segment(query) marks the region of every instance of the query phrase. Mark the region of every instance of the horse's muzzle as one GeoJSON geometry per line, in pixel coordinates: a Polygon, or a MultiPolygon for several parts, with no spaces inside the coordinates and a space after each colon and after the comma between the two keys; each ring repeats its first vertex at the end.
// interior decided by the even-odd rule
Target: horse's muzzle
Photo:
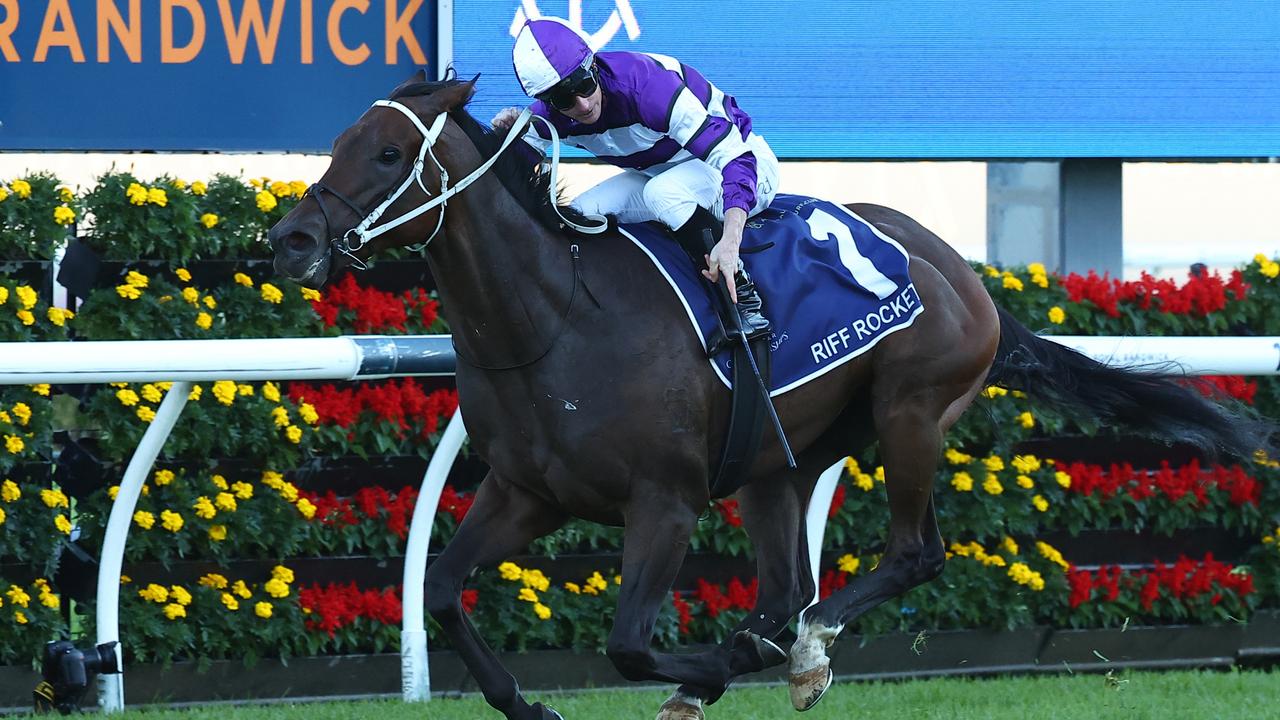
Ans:
{"type": "Polygon", "coordinates": [[[328,244],[311,234],[299,230],[279,232],[279,224],[268,233],[268,239],[274,252],[274,268],[278,274],[305,287],[318,288],[324,285],[332,262],[328,244]]]}

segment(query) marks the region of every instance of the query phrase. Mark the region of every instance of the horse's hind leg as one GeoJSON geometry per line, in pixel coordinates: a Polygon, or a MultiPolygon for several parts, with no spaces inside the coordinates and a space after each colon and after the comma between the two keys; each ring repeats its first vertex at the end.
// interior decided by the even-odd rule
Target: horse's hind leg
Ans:
{"type": "Polygon", "coordinates": [[[557,508],[518,487],[500,484],[491,471],[478,489],[474,503],[453,538],[427,572],[425,596],[428,610],[441,627],[475,679],[487,702],[510,720],[551,720],[561,716],[540,703],[529,705],[521,695],[515,679],[502,665],[477,632],[462,608],[460,596],[464,579],[477,567],[491,565],[524,550],[530,541],[557,529],[565,522],[565,515],[557,508]]]}
{"type": "Polygon", "coordinates": [[[890,523],[885,552],[876,568],[802,613],[796,642],[791,649],[790,687],[793,704],[800,711],[813,706],[831,684],[831,674],[826,650],[846,624],[887,600],[936,577],[942,571],[946,553],[937,527],[932,495],[934,478],[940,459],[944,434],[979,392],[994,350],[994,336],[984,343],[979,332],[966,341],[955,334],[964,330],[940,312],[932,323],[923,323],[916,338],[887,338],[885,351],[876,359],[872,387],[872,410],[886,476],[890,523]]]}

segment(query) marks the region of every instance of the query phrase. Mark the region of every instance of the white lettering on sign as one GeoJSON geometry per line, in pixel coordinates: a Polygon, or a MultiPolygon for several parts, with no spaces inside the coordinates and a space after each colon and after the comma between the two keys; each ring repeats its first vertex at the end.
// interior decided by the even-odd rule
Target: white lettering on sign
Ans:
{"type": "MultiPolygon", "coordinates": [[[[640,36],[641,30],[630,4],[630,0],[614,0],[614,8],[601,27],[594,32],[590,32],[583,28],[582,13],[583,0],[570,0],[568,14],[566,19],[570,25],[588,34],[591,49],[598,51],[610,42],[620,29],[625,28],[628,39],[633,41],[640,36]]],[[[516,11],[508,33],[514,38],[527,20],[540,19],[543,15],[536,0],[522,0],[520,6],[516,11]]]]}

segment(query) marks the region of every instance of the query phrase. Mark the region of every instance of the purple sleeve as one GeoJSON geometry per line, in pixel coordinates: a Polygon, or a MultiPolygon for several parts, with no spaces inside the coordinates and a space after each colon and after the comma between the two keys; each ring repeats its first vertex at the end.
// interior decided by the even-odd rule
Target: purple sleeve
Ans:
{"type": "Polygon", "coordinates": [[[756,188],[758,179],[756,158],[752,152],[747,152],[730,161],[722,170],[723,182],[722,181],[723,205],[725,210],[735,207],[740,208],[750,214],[756,203],[756,188]]]}

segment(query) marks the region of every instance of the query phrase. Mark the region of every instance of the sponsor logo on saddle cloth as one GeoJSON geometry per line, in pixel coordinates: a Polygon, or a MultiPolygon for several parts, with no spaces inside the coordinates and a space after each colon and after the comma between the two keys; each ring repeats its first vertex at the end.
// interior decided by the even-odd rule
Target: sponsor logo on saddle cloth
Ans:
{"type": "MultiPolygon", "coordinates": [[[[924,309],[908,273],[908,256],[902,246],[842,206],[813,198],[779,194],[768,209],[749,220],[744,234],[742,260],[763,297],[763,310],[774,326],[771,394],[775,396],[793,389],[870,350],[882,337],[909,326],[924,309]]],[[[677,293],[702,343],[718,327],[709,288],[679,244],[650,224],[623,226],[623,233],[644,251],[677,293]]],[[[723,383],[729,385],[731,352],[725,351],[710,362],[723,383]]]]}

